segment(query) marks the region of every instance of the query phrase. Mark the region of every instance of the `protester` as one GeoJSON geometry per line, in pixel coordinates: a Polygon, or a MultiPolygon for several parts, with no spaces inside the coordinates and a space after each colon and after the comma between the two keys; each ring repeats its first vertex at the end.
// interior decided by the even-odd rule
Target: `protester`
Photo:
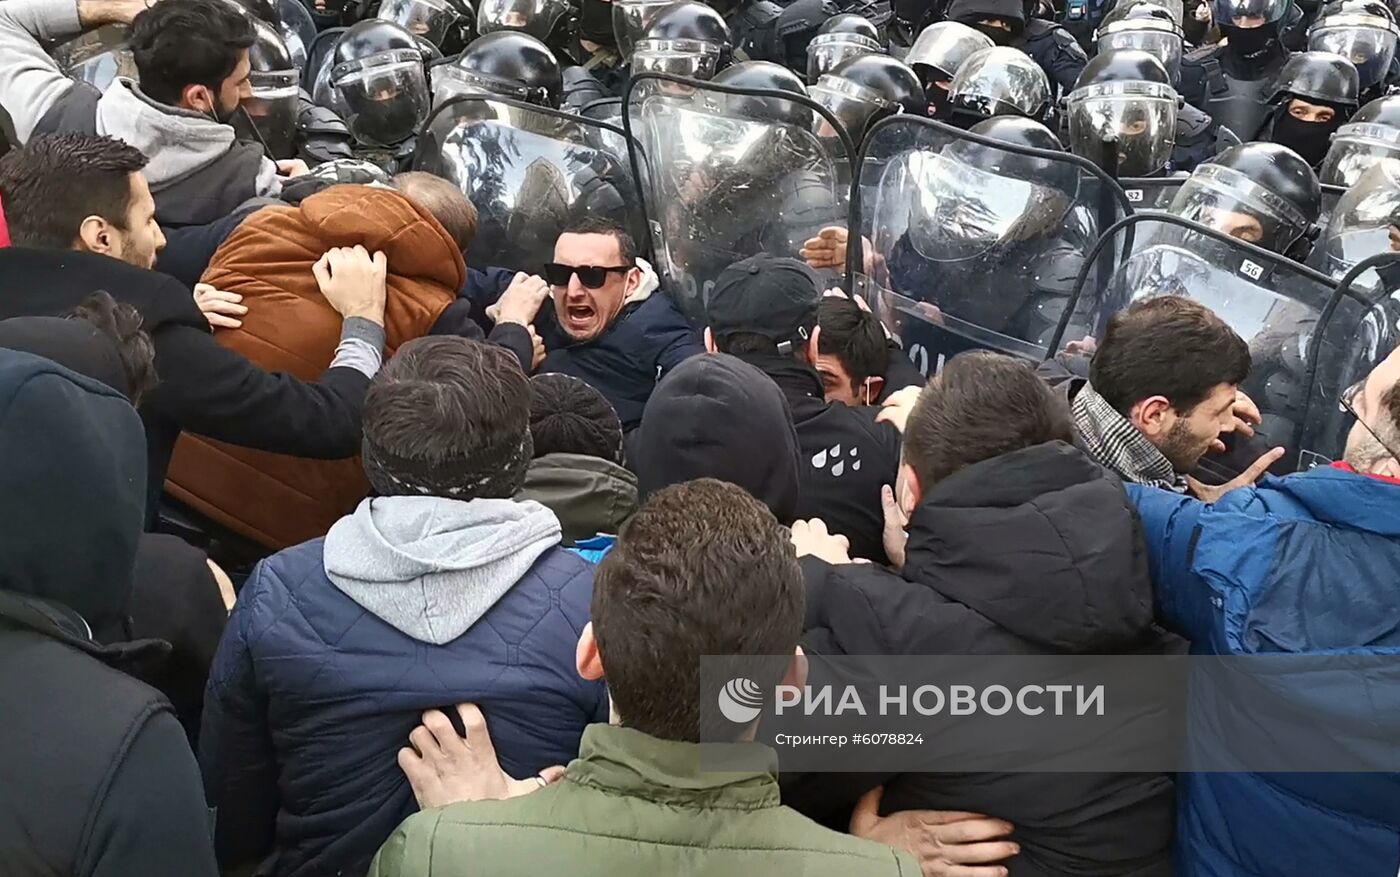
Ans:
{"type": "Polygon", "coordinates": [[[820,517],[834,531],[849,539],[854,555],[882,563],[885,558],[881,537],[884,524],[879,505],[881,487],[893,484],[899,456],[897,430],[875,421],[873,412],[825,401],[822,379],[813,365],[820,357],[819,301],[821,297],[815,273],[798,259],[760,255],[736,263],[721,274],[706,303],[706,344],[709,348],[734,355],[762,370],[778,384],[790,406],[803,460],[798,519],[820,517]]]}
{"type": "MultiPolygon", "coordinates": [[[[1344,655],[1348,680],[1366,680],[1368,655],[1394,655],[1400,623],[1392,593],[1395,569],[1400,568],[1400,351],[1395,351],[1339,401],[1355,418],[1340,462],[1229,492],[1211,505],[1144,486],[1128,486],[1145,530],[1159,618],[1192,641],[1193,652],[1204,654],[1344,655]]],[[[1181,775],[1176,850],[1179,875],[1264,873],[1284,877],[1331,873],[1386,873],[1395,863],[1394,812],[1400,797],[1394,774],[1202,773],[1181,775]]],[[[1302,675],[1283,675],[1255,688],[1278,700],[1279,715],[1308,715],[1311,726],[1327,729],[1344,717],[1318,713],[1328,704],[1384,739],[1394,738],[1394,713],[1372,698],[1318,699],[1302,675]]],[[[1231,702],[1206,696],[1190,727],[1194,745],[1228,753],[1230,746],[1211,726],[1229,727],[1231,702]]],[[[1254,724],[1270,704],[1256,701],[1244,721],[1254,724]]]]}
{"type": "Polygon", "coordinates": [[[821,377],[826,400],[854,406],[875,404],[883,401],[892,393],[909,386],[922,386],[925,380],[896,343],[888,337],[880,322],[858,296],[853,298],[838,290],[827,290],[818,306],[819,350],[814,365],[821,377]]]}
{"type": "Polygon", "coordinates": [[[737,484],[766,506],[779,522],[788,525],[797,519],[801,486],[801,451],[788,402],[775,382],[761,371],[733,356],[715,354],[687,359],[659,384],[646,408],[640,427],[632,434],[628,460],[636,474],[643,499],[668,486],[706,477],[737,484]]]}
{"type": "MultiPolygon", "coordinates": [[[[804,648],[821,655],[957,655],[1154,654],[1181,650],[1181,642],[1153,627],[1151,590],[1136,521],[1120,483],[1073,445],[1069,413],[1025,362],[985,351],[955,356],[920,395],[904,427],[903,460],[897,490],[886,499],[893,524],[887,541],[895,573],[870,564],[830,566],[817,560],[804,562],[809,598],[804,648]]],[[[1172,821],[1172,781],[1160,774],[972,774],[903,774],[885,779],[881,813],[918,808],[962,810],[1002,819],[1013,825],[1020,854],[1005,864],[1014,877],[1057,874],[1168,875],[1172,821]]],[[[821,779],[785,786],[785,800],[811,816],[841,806],[821,779]]],[[[798,554],[832,557],[829,542],[795,527],[798,554]]]]}
{"type": "Polygon", "coordinates": [[[575,224],[560,235],[554,251],[554,262],[545,265],[544,274],[551,290],[511,289],[491,308],[491,314],[522,309],[537,326],[547,352],[541,370],[576,376],[598,389],[616,409],[626,431],[636,427],[652,390],[662,377],[686,358],[705,351],[698,334],[668,296],[655,294],[659,283],[650,265],[638,257],[637,245],[627,231],[608,220],[592,218],[575,224]],[[548,296],[553,296],[553,308],[539,309],[548,296]]]}
{"type": "Polygon", "coordinates": [[[517,362],[502,349],[453,336],[409,341],[377,376],[366,398],[363,464],[378,497],[365,500],[325,536],[276,554],[258,566],[241,593],[211,674],[200,744],[200,761],[210,805],[218,810],[216,849],[226,869],[259,861],[271,875],[363,873],[376,849],[414,808],[412,793],[393,758],[424,710],[467,700],[480,702],[501,730],[503,766],[517,776],[572,759],[586,724],[607,720],[605,688],[573,673],[574,644],[587,621],[593,567],[560,547],[560,524],[552,512],[533,501],[514,501],[531,457],[527,382],[517,362]]]}
{"type": "MultiPolygon", "coordinates": [[[[160,640],[170,644],[170,656],[144,678],[169,698],[192,741],[197,738],[206,679],[235,595],[227,576],[200,551],[175,536],[143,532],[138,542],[130,594],[121,622],[108,628],[93,627],[93,636],[106,645],[131,639],[160,640]]],[[[154,350],[137,313],[128,305],[117,304],[107,293],[99,292],[83,302],[72,317],[21,317],[0,321],[0,347],[45,357],[111,389],[135,404],[158,380],[153,367],[154,350]]]]}
{"type": "Polygon", "coordinates": [[[1078,443],[1095,460],[1127,481],[1182,491],[1189,489],[1203,498],[1217,497],[1227,490],[1253,482],[1284,454],[1279,447],[1251,461],[1245,472],[1221,486],[1208,485],[1190,476],[1209,452],[1226,450],[1223,439],[1233,434],[1249,437],[1262,419],[1255,404],[1238,389],[1252,368],[1249,348],[1236,333],[1205,306],[1181,295],[1144,298],[1113,317],[1093,355],[1088,380],[1073,378],[1051,365],[1044,367],[1069,403],[1078,443]]]}
{"type": "Polygon", "coordinates": [[[250,95],[248,53],[255,37],[250,19],[234,6],[215,0],[163,0],[158,5],[139,0],[21,0],[0,6],[0,57],[0,102],[12,117],[20,144],[43,134],[105,135],[124,141],[144,154],[149,163],[146,173],[160,222],[171,225],[203,224],[224,216],[250,198],[279,194],[283,173],[306,172],[302,162],[274,162],[264,156],[260,143],[238,143],[229,123],[241,100],[250,95]],[[129,39],[140,83],[119,77],[102,93],[89,83],[70,80],[45,50],[45,45],[60,42],[103,25],[130,25],[129,39]]]}
{"type": "Polygon", "coordinates": [[[623,432],[619,418],[603,396],[583,381],[566,375],[548,373],[534,376],[530,382],[530,428],[534,453],[516,500],[535,500],[552,511],[560,520],[563,542],[588,559],[596,561],[607,552],[621,526],[638,508],[637,476],[622,466],[623,432]]]}
{"type": "MultiPolygon", "coordinates": [[[[618,725],[595,725],[586,729],[579,755],[557,782],[511,800],[454,804],[413,816],[390,838],[375,860],[371,877],[467,874],[511,875],[559,871],[577,875],[696,873],[761,873],[767,875],[914,875],[919,869],[905,853],[824,829],[780,805],[775,766],[746,772],[706,772],[697,745],[705,731],[696,697],[702,655],[793,656],[803,620],[802,576],[783,529],[769,511],[738,487],[704,479],[664,489],[651,497],[624,530],[617,545],[597,570],[591,617],[578,645],[577,670],[585,679],[605,679],[618,725]]],[[[786,675],[800,682],[799,661],[770,661],[770,676],[755,681],[766,691],[786,675]]],[[[774,755],[751,741],[752,725],[727,746],[770,762],[774,755]]]]}
{"type": "MultiPolygon", "coordinates": [[[[299,206],[265,207],[250,216],[222,243],[202,279],[213,288],[237,296],[247,311],[238,329],[216,332],[216,341],[260,367],[310,381],[321,375],[335,358],[342,319],[321,292],[325,277],[318,267],[325,252],[351,246],[384,254],[386,265],[385,347],[389,353],[411,339],[436,332],[482,337],[467,303],[455,297],[466,276],[461,253],[474,234],[477,215],[464,194],[443,179],[413,174],[403,190],[343,184],[306,198],[299,206]]],[[[188,435],[179,441],[168,472],[167,490],[177,500],[235,533],[275,550],[318,537],[365,496],[369,487],[357,460],[314,461],[239,447],[188,435]]],[[[533,349],[529,330],[512,315],[502,315],[492,339],[512,350],[526,369],[531,365],[533,349]]]]}
{"type": "Polygon", "coordinates": [[[0,317],[66,314],[94,290],[103,289],[140,312],[155,349],[160,384],[142,400],[141,410],[147,430],[148,511],[153,517],[174,443],[181,429],[235,445],[305,457],[340,459],[359,453],[360,408],[369,380],[378,369],[384,342],[385,265],[362,251],[342,250],[327,258],[317,286],[343,319],[335,357],[316,383],[304,382],[289,374],[267,372],[211,338],[208,321],[187,289],[171,278],[147,271],[162,242],[142,170],[147,161],[137,150],[111,138],[72,134],[37,138],[0,159],[0,196],[13,245],[0,251],[0,317]]]}
{"type": "Polygon", "coordinates": [[[209,837],[209,824],[193,755],[168,702],[138,677],[167,654],[168,644],[149,640],[98,644],[88,631],[118,627],[127,609],[144,506],[142,429],[139,417],[120,393],[39,357],[0,350],[0,449],[5,564],[0,573],[0,776],[0,849],[6,873],[105,877],[140,874],[155,877],[214,877],[218,874],[209,837]]]}

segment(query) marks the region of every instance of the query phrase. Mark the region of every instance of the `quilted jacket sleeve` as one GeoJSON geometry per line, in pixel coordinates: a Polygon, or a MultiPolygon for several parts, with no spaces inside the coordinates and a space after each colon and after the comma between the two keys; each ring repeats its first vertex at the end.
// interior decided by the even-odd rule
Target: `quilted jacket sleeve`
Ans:
{"type": "Polygon", "coordinates": [[[210,672],[201,731],[199,760],[208,805],[216,811],[216,849],[221,866],[227,868],[261,857],[272,848],[278,803],[276,762],[268,724],[266,696],[258,687],[251,645],[256,639],[252,629],[269,584],[267,563],[257,565],[233,611],[210,672]]]}
{"type": "Polygon", "coordinates": [[[1200,516],[1206,505],[1198,500],[1158,488],[1126,483],[1127,494],[1138,510],[1147,547],[1158,621],[1168,629],[1194,642],[1211,639],[1214,615],[1209,611],[1211,594],[1208,584],[1192,571],[1192,561],[1200,516]]]}

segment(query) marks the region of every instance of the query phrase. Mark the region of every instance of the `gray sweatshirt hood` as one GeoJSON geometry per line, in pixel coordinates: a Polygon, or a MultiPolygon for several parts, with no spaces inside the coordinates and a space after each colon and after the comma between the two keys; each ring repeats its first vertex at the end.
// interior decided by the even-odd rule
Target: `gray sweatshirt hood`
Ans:
{"type": "MultiPolygon", "coordinates": [[[[150,160],[143,172],[152,190],[159,190],[221,159],[235,144],[235,129],[198,112],[156,103],[142,93],[136,84],[125,78],[118,78],[103,93],[97,104],[96,123],[98,133],[120,139],[140,150],[150,160]]],[[[257,182],[257,192],[276,196],[278,189],[275,164],[265,158],[257,182]]]]}
{"type": "Polygon", "coordinates": [[[333,584],[360,605],[413,639],[441,646],[461,636],[527,573],[541,554],[561,542],[560,524],[553,512],[536,502],[492,499],[457,501],[438,497],[400,497],[369,498],[331,528],[324,542],[324,569],[333,584]]]}

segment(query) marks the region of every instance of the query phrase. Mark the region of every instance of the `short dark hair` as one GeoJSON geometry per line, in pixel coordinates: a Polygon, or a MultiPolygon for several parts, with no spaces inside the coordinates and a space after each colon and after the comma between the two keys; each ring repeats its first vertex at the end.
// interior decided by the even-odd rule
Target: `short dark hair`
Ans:
{"type": "Polygon", "coordinates": [[[1068,408],[1025,361],[988,351],[971,351],[954,356],[921,393],[905,424],[904,459],[912,466],[925,489],[969,465],[1051,441],[1073,442],[1073,431],[1068,408]]]}
{"type": "Polygon", "coordinates": [[[589,216],[567,226],[560,234],[594,234],[611,236],[617,240],[622,264],[635,265],[639,253],[636,241],[625,227],[613,219],[597,216],[589,216]]]}
{"type": "Polygon", "coordinates": [[[860,384],[870,377],[882,377],[888,368],[890,352],[884,333],[876,317],[850,299],[836,296],[824,296],[818,306],[818,325],[821,331],[818,337],[818,353],[836,357],[855,383],[860,384]]]}
{"type": "Polygon", "coordinates": [[[458,249],[464,253],[469,249],[476,235],[478,226],[478,212],[468,197],[455,185],[439,176],[421,171],[410,171],[395,175],[392,180],[393,185],[402,194],[433,216],[444,228],[452,238],[458,249]]]}
{"type": "Polygon", "coordinates": [[[536,457],[554,453],[565,453],[589,456],[621,463],[623,450],[623,429],[618,415],[613,407],[601,393],[583,380],[565,374],[545,373],[531,378],[530,427],[536,457]]]}
{"type": "Polygon", "coordinates": [[[255,33],[251,18],[237,8],[220,0],[161,0],[136,15],[129,30],[128,41],[138,73],[140,89],[151,99],[169,105],[177,105],[186,86],[200,85],[217,90],[234,71],[243,53],[255,43],[255,33]]]}
{"type": "Polygon", "coordinates": [[[369,384],[363,408],[363,463],[371,485],[382,495],[434,496],[464,500],[479,498],[510,498],[520,489],[531,454],[528,382],[516,358],[505,349],[455,336],[428,336],[405,343],[369,384]]]}
{"type": "Polygon", "coordinates": [[[733,725],[721,728],[702,727],[699,672],[701,656],[775,656],[764,678],[753,678],[763,691],[771,691],[782,677],[792,655],[802,630],[805,600],[803,577],[787,533],[765,506],[735,485],[707,478],[670,486],[653,494],[622,531],[617,544],[596,570],[591,608],[592,622],[610,693],[624,725],[665,740],[688,742],[734,736],[733,725]]]}
{"type": "Polygon", "coordinates": [[[84,218],[96,214],[118,228],[125,229],[132,196],[131,174],[144,169],[148,159],[137,149],[113,138],[79,133],[35,136],[23,147],[0,157],[0,196],[13,244],[27,247],[65,249],[72,247],[84,218]]]}
{"type": "Polygon", "coordinates": [[[1237,385],[1247,379],[1251,366],[1250,350],[1244,340],[1209,308],[1191,299],[1173,294],[1140,300],[1112,318],[1091,362],[1090,382],[1096,392],[1125,418],[1136,403],[1153,396],[1162,395],[1180,415],[1187,415],[1220,384],[1237,385]]]}
{"type": "Polygon", "coordinates": [[[139,405],[142,397],[157,385],[154,345],[149,335],[143,328],[143,317],[136,308],[126,302],[117,302],[107,291],[99,290],[85,298],[70,314],[70,318],[88,322],[112,341],[120,358],[127,381],[126,394],[133,406],[139,405]]]}

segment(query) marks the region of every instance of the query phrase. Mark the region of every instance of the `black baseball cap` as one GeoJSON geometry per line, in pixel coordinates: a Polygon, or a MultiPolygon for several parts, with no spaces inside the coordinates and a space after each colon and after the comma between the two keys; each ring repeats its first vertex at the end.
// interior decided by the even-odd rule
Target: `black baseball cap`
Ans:
{"type": "Polygon", "coordinates": [[[795,258],[759,254],[734,263],[721,273],[707,299],[705,309],[707,324],[717,341],[735,333],[751,333],[769,338],[780,348],[788,343],[795,347],[806,343],[816,325],[821,292],[818,276],[805,262],[795,258]]]}

